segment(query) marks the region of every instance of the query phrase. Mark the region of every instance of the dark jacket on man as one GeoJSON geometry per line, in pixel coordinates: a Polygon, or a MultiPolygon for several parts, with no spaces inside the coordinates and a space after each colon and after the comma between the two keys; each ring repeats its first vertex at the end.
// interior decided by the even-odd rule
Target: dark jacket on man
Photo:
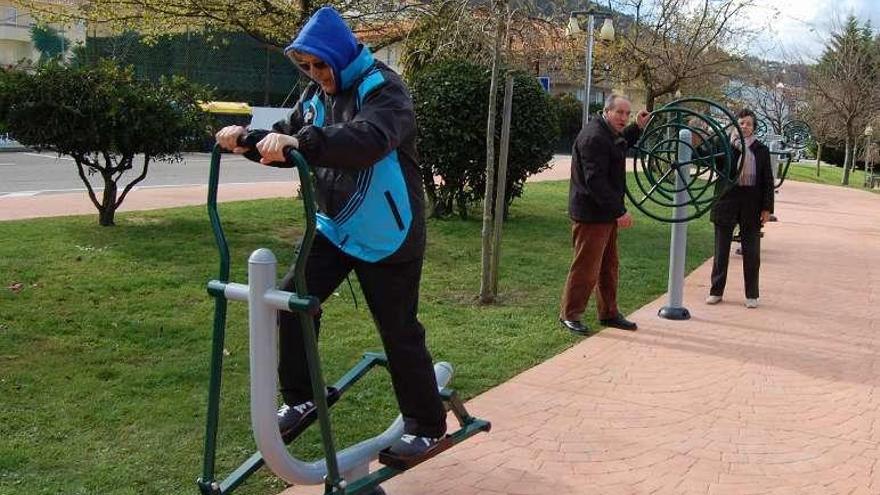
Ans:
{"type": "MultiPolygon", "coordinates": [[[[760,226],[760,211],[774,212],[774,180],[772,172],[769,148],[757,139],[751,144],[750,149],[755,156],[756,176],[756,185],[743,187],[735,184],[739,177],[730,177],[729,181],[719,180],[716,186],[715,192],[718,197],[710,213],[710,219],[714,224],[725,225],[745,224],[749,226],[760,226]]],[[[732,157],[733,163],[738,163],[741,158],[741,152],[732,147],[732,157]]],[[[740,167],[732,167],[732,173],[738,172],[740,167]]]]}
{"type": "Polygon", "coordinates": [[[642,132],[635,123],[626,127],[621,134],[616,134],[604,118],[595,118],[584,127],[576,138],[572,153],[571,178],[569,200],[569,214],[572,220],[583,223],[612,222],[625,213],[624,199],[626,178],[626,153],[629,148],[635,145],[642,132]]]}

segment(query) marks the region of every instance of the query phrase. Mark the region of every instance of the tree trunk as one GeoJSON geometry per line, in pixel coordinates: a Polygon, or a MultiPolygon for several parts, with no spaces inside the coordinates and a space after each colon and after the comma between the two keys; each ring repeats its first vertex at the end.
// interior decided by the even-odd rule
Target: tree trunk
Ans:
{"type": "Polygon", "coordinates": [[[298,23],[301,27],[314,12],[313,4],[312,0],[299,0],[300,18],[298,23]]]}
{"type": "Polygon", "coordinates": [[[110,175],[106,174],[102,174],[104,181],[104,189],[101,207],[99,209],[99,224],[102,226],[115,226],[114,220],[116,207],[117,185],[110,175]]]}
{"type": "Polygon", "coordinates": [[[512,108],[512,102],[514,87],[514,76],[508,72],[506,79],[502,119],[502,129],[497,177],[497,183],[494,213],[494,222],[492,244],[492,256],[490,268],[491,292],[496,298],[499,292],[498,287],[498,279],[500,260],[503,223],[506,216],[507,192],[506,188],[507,180],[508,158],[512,108]]]}
{"type": "MultiPolygon", "coordinates": [[[[436,185],[434,183],[432,174],[428,173],[423,173],[423,183],[426,201],[425,216],[427,218],[434,218],[438,216],[438,201],[436,189],[436,185]]],[[[430,168],[423,164],[424,167],[430,170],[430,168]]]]}
{"type": "Polygon", "coordinates": [[[820,177],[820,173],[821,167],[820,165],[822,152],[822,143],[818,142],[817,143],[816,169],[817,177],[820,177]]]}
{"type": "Polygon", "coordinates": [[[505,16],[501,8],[507,5],[503,0],[497,0],[495,4],[496,26],[493,61],[491,74],[486,141],[486,182],[484,195],[481,254],[481,280],[479,298],[480,303],[487,304],[495,302],[495,295],[492,289],[492,275],[491,271],[492,259],[493,215],[492,209],[496,191],[495,156],[495,129],[498,77],[499,68],[502,62],[501,55],[505,16]]]}
{"type": "Polygon", "coordinates": [[[467,220],[469,215],[468,212],[468,203],[466,195],[462,193],[456,196],[456,207],[458,211],[461,220],[467,220]]]}
{"type": "Polygon", "coordinates": [[[853,159],[853,147],[849,135],[847,135],[845,143],[845,150],[844,169],[843,174],[842,185],[849,185],[850,165],[853,159]]]}
{"type": "Polygon", "coordinates": [[[651,89],[647,89],[646,94],[645,109],[649,112],[653,111],[655,103],[656,97],[651,89]]]}

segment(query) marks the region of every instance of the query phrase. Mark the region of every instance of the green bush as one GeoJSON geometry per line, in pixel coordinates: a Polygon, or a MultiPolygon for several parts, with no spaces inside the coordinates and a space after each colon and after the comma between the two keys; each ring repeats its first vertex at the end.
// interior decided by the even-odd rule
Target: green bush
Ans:
{"type": "MultiPolygon", "coordinates": [[[[422,173],[429,198],[433,203],[435,217],[457,212],[463,219],[467,217],[468,207],[482,200],[485,191],[486,131],[490,77],[490,69],[465,60],[448,60],[429,66],[414,76],[412,86],[419,131],[419,149],[422,159],[422,173]],[[435,176],[442,180],[439,185],[435,185],[435,176]]],[[[551,107],[550,98],[533,76],[515,71],[512,118],[508,165],[506,200],[508,206],[514,198],[521,196],[523,183],[529,176],[546,169],[559,135],[558,121],[551,107]]],[[[503,101],[503,80],[498,91],[496,129],[496,157],[499,156],[503,101]]]]}
{"type": "Polygon", "coordinates": [[[70,48],[70,41],[60,32],[52,26],[36,24],[31,27],[31,40],[36,50],[40,52],[40,58],[38,62],[42,64],[54,59],[60,58],[70,48]]]}
{"type": "Polygon", "coordinates": [[[567,94],[556,95],[551,97],[554,113],[557,117],[560,127],[560,135],[555,148],[556,151],[562,153],[570,153],[576,137],[582,127],[583,111],[583,104],[572,95],[567,94]]]}
{"type": "Polygon", "coordinates": [[[23,78],[14,93],[0,93],[0,97],[9,102],[7,124],[14,130],[16,140],[25,145],[52,150],[72,157],[91,199],[99,212],[99,223],[106,226],[113,225],[115,212],[133,186],[145,178],[151,160],[173,161],[180,159],[180,152],[201,142],[208,131],[206,114],[200,110],[198,103],[211,98],[207,91],[180,78],[163,79],[159,84],[136,81],[130,68],[121,68],[106,62],[90,68],[72,68],[53,63],[43,66],[34,74],[23,78]],[[143,166],[136,177],[128,183],[117,197],[117,183],[127,171],[133,170],[135,155],[143,155],[143,166]],[[103,198],[99,201],[85,174],[98,173],[104,181],[103,198]]]}
{"type": "Polygon", "coordinates": [[[10,132],[10,128],[7,123],[8,115],[13,98],[21,92],[21,85],[27,76],[24,72],[17,70],[1,68],[0,71],[0,133],[10,132]]]}

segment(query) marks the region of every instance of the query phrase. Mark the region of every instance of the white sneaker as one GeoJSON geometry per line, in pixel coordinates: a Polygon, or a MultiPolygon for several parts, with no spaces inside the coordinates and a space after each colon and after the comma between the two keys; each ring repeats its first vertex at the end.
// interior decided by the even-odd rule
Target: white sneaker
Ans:
{"type": "Polygon", "coordinates": [[[758,299],[754,298],[747,298],[745,301],[745,307],[751,309],[753,309],[758,307],[758,299]]]}
{"type": "Polygon", "coordinates": [[[710,295],[705,299],[706,304],[713,305],[720,303],[722,300],[722,296],[710,295]]]}

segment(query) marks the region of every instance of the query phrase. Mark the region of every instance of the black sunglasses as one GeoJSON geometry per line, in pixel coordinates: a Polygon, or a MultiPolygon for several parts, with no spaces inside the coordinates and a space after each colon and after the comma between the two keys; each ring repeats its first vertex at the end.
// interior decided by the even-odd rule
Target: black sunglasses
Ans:
{"type": "Polygon", "coordinates": [[[313,63],[305,62],[301,62],[297,63],[298,67],[304,72],[309,73],[313,67],[315,70],[324,70],[327,68],[327,64],[322,61],[318,61],[313,63]]]}

